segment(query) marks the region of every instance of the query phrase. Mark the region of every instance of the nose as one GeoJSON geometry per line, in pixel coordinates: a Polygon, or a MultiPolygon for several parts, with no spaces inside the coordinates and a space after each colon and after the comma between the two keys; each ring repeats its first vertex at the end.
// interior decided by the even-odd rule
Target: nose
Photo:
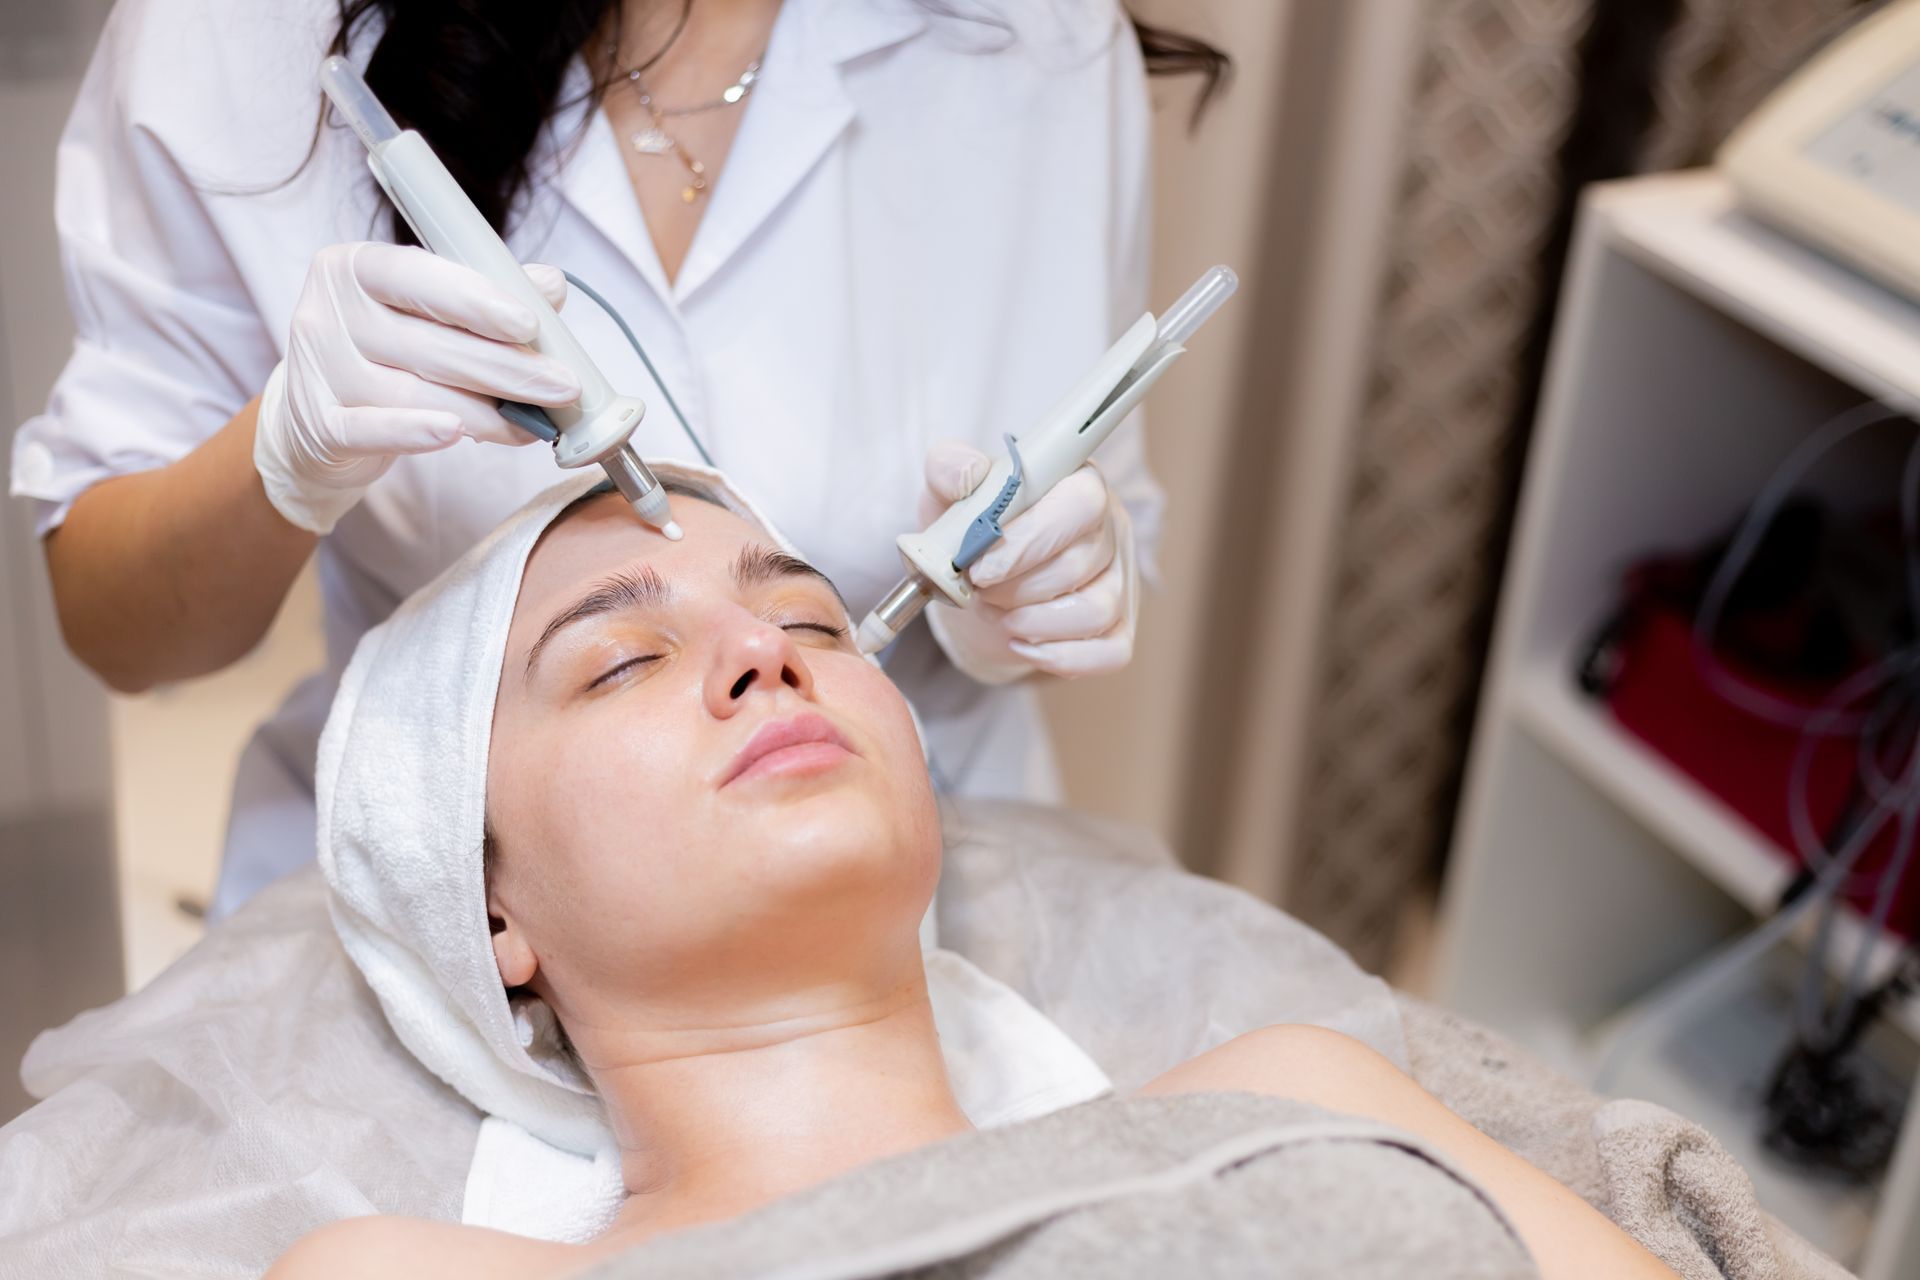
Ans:
{"type": "Polygon", "coordinates": [[[776,693],[785,687],[810,702],[814,695],[814,679],[799,650],[787,632],[743,610],[736,616],[716,623],[721,633],[703,695],[709,712],[717,719],[728,719],[746,706],[752,693],[776,693]]]}

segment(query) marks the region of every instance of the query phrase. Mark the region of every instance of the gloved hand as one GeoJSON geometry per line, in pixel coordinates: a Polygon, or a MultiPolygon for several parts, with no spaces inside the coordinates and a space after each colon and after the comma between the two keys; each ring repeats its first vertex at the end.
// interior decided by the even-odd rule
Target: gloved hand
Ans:
{"type": "MultiPolygon", "coordinates": [[[[1064,677],[1115,671],[1126,665],[1132,654],[1138,602],[1137,560],[1129,515],[1092,464],[1081,467],[1004,527],[1004,536],[971,566],[967,575],[978,591],[964,610],[938,600],[928,610],[928,622],[938,643],[958,668],[982,683],[1004,683],[1037,670],[1064,677]]],[[[966,444],[943,440],[929,450],[921,514],[923,525],[977,488],[990,470],[991,458],[966,444]]]]}
{"type": "MultiPolygon", "coordinates": [[[[571,369],[522,345],[536,335],[536,319],[528,308],[473,269],[413,247],[366,242],[329,246],[315,255],[293,314],[286,357],[271,375],[261,399],[253,457],[270,501],[291,523],[325,535],[399,455],[446,449],[463,437],[518,446],[535,439],[500,416],[495,402],[506,398],[553,408],[572,403],[582,390],[571,369]]],[[[557,308],[566,295],[565,275],[550,266],[525,268],[540,292],[557,308]]]]}

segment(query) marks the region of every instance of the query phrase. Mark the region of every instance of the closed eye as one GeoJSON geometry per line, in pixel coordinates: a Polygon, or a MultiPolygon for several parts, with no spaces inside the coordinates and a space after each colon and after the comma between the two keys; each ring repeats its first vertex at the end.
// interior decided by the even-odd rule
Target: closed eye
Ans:
{"type": "Polygon", "coordinates": [[[847,633],[846,628],[834,625],[808,622],[782,624],[782,629],[787,631],[800,630],[811,630],[836,639],[844,638],[847,633]]]}
{"type": "Polygon", "coordinates": [[[625,660],[604,672],[593,680],[587,687],[588,692],[595,689],[629,670],[644,664],[659,660],[664,655],[648,654],[625,660]]]}

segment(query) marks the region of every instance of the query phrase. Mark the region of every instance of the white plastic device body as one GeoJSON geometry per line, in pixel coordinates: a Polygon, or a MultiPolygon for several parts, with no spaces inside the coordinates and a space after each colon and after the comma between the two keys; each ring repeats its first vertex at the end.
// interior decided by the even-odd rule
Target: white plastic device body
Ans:
{"type": "Polygon", "coordinates": [[[368,152],[369,168],[421,242],[436,254],[475,269],[531,310],[540,330],[530,346],[568,366],[581,381],[582,395],[576,404],[547,411],[561,435],[553,446],[559,466],[572,468],[596,463],[609,451],[627,442],[646,410],[639,398],[618,394],[582,346],[535,287],[521,265],[417,131],[407,130],[368,152]]]}
{"type": "MultiPolygon", "coordinates": [[[[1144,314],[1080,381],[1027,432],[1016,437],[1023,470],[1022,482],[1000,519],[1002,523],[1015,517],[1086,462],[1184,348],[1169,347],[1116,399],[1101,407],[1125,375],[1152,345],[1158,328],[1152,314],[1144,314]]],[[[1014,469],[1010,455],[999,458],[968,500],[956,503],[924,530],[902,536],[896,541],[905,562],[954,605],[965,605],[974,591],[964,572],[954,570],[953,561],[983,502],[999,493],[1014,469]]]]}
{"type": "Polygon", "coordinates": [[[1720,149],[1715,161],[1747,209],[1920,302],[1920,0],[1895,0],[1860,21],[1817,54],[1740,125],[1720,149]]]}
{"type": "Polygon", "coordinates": [[[578,378],[583,392],[574,404],[545,411],[558,433],[552,444],[555,460],[564,469],[600,464],[641,517],[676,538],[679,526],[672,524],[664,490],[628,444],[646,411],[640,398],[618,393],[525,273],[522,266],[420,134],[412,130],[400,130],[351,63],[337,55],[325,59],[320,74],[321,86],[367,149],[368,168],[423,245],[434,253],[477,271],[528,308],[537,320],[537,336],[528,345],[568,366],[578,378]]]}
{"type": "MultiPolygon", "coordinates": [[[[1004,507],[993,514],[995,526],[1015,518],[1090,459],[1185,349],[1184,342],[1236,291],[1237,279],[1231,270],[1218,265],[1207,272],[1157,320],[1151,313],[1142,315],[1098,361],[1030,430],[1013,438],[1019,455],[1020,481],[1004,507]]],[[[901,536],[897,543],[908,573],[860,623],[857,646],[868,654],[887,647],[936,594],[955,606],[966,606],[975,590],[966,575],[967,565],[957,563],[972,527],[998,505],[1016,464],[1011,453],[999,459],[969,496],[951,506],[926,529],[901,536]]]]}

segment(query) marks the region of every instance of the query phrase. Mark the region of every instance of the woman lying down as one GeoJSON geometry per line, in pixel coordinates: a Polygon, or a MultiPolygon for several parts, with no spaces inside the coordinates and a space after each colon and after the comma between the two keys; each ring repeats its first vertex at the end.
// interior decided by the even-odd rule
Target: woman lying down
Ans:
{"type": "MultiPolygon", "coordinates": [[[[565,1245],[478,1227],[383,1216],[343,1220],[305,1237],[276,1263],[271,1276],[571,1276],[625,1251],[707,1223],[750,1223],[788,1197],[818,1195],[854,1171],[970,1139],[930,1002],[920,929],[940,873],[941,833],[922,750],[906,702],[881,670],[854,649],[846,608],[829,582],[789,550],[718,477],[670,470],[684,541],[670,544],[637,522],[617,496],[570,489],[538,501],[362,642],[334,708],[319,765],[320,848],[339,930],[407,1047],[490,1116],[577,1152],[609,1133],[622,1189],[596,1238],[565,1245]]],[[[1278,1025],[1231,1041],[1153,1080],[1136,1099],[1089,1102],[1107,1127],[1137,1125],[1136,1147],[1222,1125],[1213,1158],[1241,1203],[1237,1228],[1182,1242],[1230,1270],[1297,1252],[1306,1271],[1357,1273],[1397,1255],[1369,1240],[1415,1242],[1433,1274],[1662,1277],[1673,1274],[1577,1196],[1467,1125],[1374,1051],[1329,1030],[1278,1025]],[[1302,1164],[1260,1183],[1254,1127],[1280,1123],[1326,1147],[1334,1170],[1294,1228],[1279,1228],[1290,1187],[1316,1186],[1302,1164]]],[[[1074,1123],[1071,1111],[997,1131],[1044,1166],[1050,1137],[1074,1123]]],[[[1146,1202],[1118,1197],[1108,1233],[1141,1229],[1146,1202]]],[[[885,1214],[939,1188],[901,1177],[885,1214]]],[[[1168,1173],[1133,1188],[1169,1190],[1168,1173]]]]}

